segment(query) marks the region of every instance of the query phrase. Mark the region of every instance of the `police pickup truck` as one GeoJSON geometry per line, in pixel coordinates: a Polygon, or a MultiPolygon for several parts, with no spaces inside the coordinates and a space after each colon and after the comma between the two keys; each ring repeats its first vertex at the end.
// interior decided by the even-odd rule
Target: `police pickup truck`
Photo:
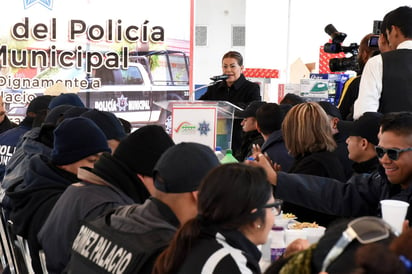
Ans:
{"type": "MultiPolygon", "coordinates": [[[[153,51],[151,52],[142,52],[130,56],[130,61],[126,69],[109,69],[103,66],[94,70],[89,74],[83,69],[72,68],[68,69],[57,68],[49,68],[36,75],[34,79],[54,81],[60,80],[87,83],[87,88],[80,88],[78,94],[87,107],[112,112],[118,116],[130,122],[135,128],[145,124],[159,124],[165,126],[170,113],[155,103],[168,100],[189,100],[189,79],[188,58],[185,53],[178,51],[153,51]]],[[[23,112],[20,107],[10,104],[8,114],[11,119],[17,122],[21,121],[23,112]]],[[[25,90],[20,89],[20,96],[29,96],[43,94],[46,90],[32,89],[25,90]]]]}

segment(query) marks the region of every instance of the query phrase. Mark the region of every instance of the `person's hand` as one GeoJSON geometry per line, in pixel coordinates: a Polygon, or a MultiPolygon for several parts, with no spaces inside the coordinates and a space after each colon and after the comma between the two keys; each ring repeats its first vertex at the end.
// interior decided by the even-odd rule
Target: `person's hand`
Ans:
{"type": "Polygon", "coordinates": [[[305,250],[305,249],[309,248],[310,244],[308,240],[304,239],[297,239],[293,241],[287,246],[283,256],[286,257],[287,257],[297,252],[305,250]]]}
{"type": "Polygon", "coordinates": [[[270,160],[268,157],[261,153],[259,154],[258,154],[254,161],[248,160],[247,159],[244,163],[248,164],[248,165],[260,167],[264,169],[267,175],[268,180],[271,184],[276,185],[277,181],[277,174],[275,169],[270,160]]]}
{"type": "Polygon", "coordinates": [[[281,171],[281,165],[276,163],[275,164],[274,162],[273,167],[276,172],[281,171]]]}
{"type": "Polygon", "coordinates": [[[256,159],[259,154],[262,154],[261,148],[260,148],[259,144],[252,144],[252,154],[251,156],[256,159]]]}

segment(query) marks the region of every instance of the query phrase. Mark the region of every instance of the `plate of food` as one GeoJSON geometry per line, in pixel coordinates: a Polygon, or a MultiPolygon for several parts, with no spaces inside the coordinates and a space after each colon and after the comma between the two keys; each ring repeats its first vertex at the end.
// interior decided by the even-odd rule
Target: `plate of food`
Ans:
{"type": "Polygon", "coordinates": [[[320,226],[315,222],[303,222],[293,221],[295,222],[290,222],[288,225],[288,229],[299,229],[299,230],[307,228],[317,228],[320,226]]]}
{"type": "Polygon", "coordinates": [[[286,219],[293,220],[297,219],[296,215],[295,215],[292,213],[283,213],[281,214],[282,218],[286,219]]]}

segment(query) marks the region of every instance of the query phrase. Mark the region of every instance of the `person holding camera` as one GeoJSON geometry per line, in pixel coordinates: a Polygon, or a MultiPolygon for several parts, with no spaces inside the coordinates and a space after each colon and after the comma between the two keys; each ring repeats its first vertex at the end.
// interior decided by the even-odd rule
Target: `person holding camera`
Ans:
{"type": "Polygon", "coordinates": [[[412,108],[412,95],[410,91],[412,83],[412,7],[406,6],[402,6],[386,14],[383,20],[381,28],[381,33],[386,33],[391,51],[386,52],[369,59],[365,66],[360,83],[359,95],[354,105],[354,119],[358,118],[365,112],[377,112],[385,113],[397,111],[410,111],[412,108]]]}
{"type": "Polygon", "coordinates": [[[379,49],[375,46],[370,44],[371,40],[377,36],[371,33],[363,37],[360,43],[359,48],[359,53],[357,59],[359,65],[359,69],[357,72],[357,76],[349,79],[345,83],[340,100],[339,101],[338,108],[344,120],[353,120],[353,106],[355,101],[358,97],[359,91],[359,87],[362,73],[366,63],[371,57],[376,55],[380,53],[380,47],[379,49]]]}

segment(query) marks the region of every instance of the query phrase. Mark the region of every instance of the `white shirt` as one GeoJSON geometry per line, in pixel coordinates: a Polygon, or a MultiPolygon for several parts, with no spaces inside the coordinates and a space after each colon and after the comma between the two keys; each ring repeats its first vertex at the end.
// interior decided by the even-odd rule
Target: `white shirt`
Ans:
{"type": "MultiPolygon", "coordinates": [[[[363,113],[368,112],[377,112],[379,107],[379,101],[381,94],[382,90],[383,68],[382,56],[380,54],[369,59],[366,64],[363,71],[361,78],[358,97],[354,104],[354,113],[353,118],[358,119],[363,113]]],[[[412,40],[406,40],[398,45],[396,49],[412,49],[412,40]]]]}

